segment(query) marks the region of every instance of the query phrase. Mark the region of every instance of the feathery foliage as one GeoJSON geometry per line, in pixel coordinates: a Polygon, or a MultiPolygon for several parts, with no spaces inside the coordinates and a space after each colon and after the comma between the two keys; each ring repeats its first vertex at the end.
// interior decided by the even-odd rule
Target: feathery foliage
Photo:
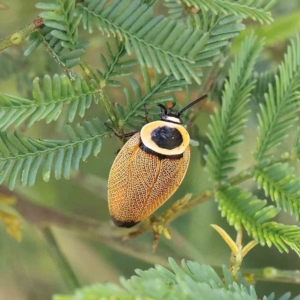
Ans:
{"type": "Polygon", "coordinates": [[[237,187],[230,187],[228,188],[223,188],[217,191],[216,197],[222,216],[226,217],[229,224],[238,229],[243,225],[247,232],[257,241],[262,245],[268,245],[269,247],[272,245],[276,246],[280,252],[288,252],[287,245],[292,249],[300,256],[300,228],[296,226],[291,226],[269,221],[279,213],[280,209],[272,206],[266,206],[267,201],[260,200],[250,193],[237,187]]]}
{"type": "Polygon", "coordinates": [[[232,14],[243,18],[247,18],[249,17],[260,22],[269,24],[272,20],[271,14],[267,11],[279,0],[267,1],[268,0],[260,1],[248,1],[250,0],[242,1],[221,1],[187,0],[182,0],[178,1],[174,0],[164,0],[164,6],[168,8],[168,13],[171,19],[175,19],[187,17],[190,21],[194,20],[194,24],[197,26],[199,20],[199,13],[203,14],[211,12],[214,14],[219,14],[228,15],[232,14]]]}
{"type": "MultiPolygon", "coordinates": [[[[145,121],[145,105],[153,103],[163,103],[166,101],[170,101],[175,102],[175,97],[172,93],[177,91],[181,91],[183,87],[188,83],[184,80],[178,81],[172,76],[160,76],[159,74],[155,74],[154,84],[151,83],[151,79],[148,70],[144,67],[142,71],[145,88],[145,92],[142,94],[142,88],[138,81],[135,78],[131,77],[129,79],[133,92],[134,97],[133,98],[128,88],[124,88],[123,90],[126,100],[126,108],[125,108],[118,104],[116,106],[118,117],[122,124],[130,128],[135,129],[134,123],[138,122],[138,124],[145,121]]],[[[158,113],[157,108],[154,112],[157,116],[158,113]]],[[[149,111],[151,114],[152,110],[149,111]]]]}
{"type": "Polygon", "coordinates": [[[251,77],[251,72],[258,56],[262,48],[262,43],[256,40],[255,36],[250,36],[243,44],[239,54],[236,58],[229,71],[229,81],[225,81],[225,87],[222,98],[222,109],[216,112],[212,117],[212,121],[209,130],[208,136],[212,146],[207,146],[207,154],[206,158],[208,168],[212,174],[213,178],[218,182],[227,178],[227,174],[234,169],[232,165],[238,160],[238,154],[232,151],[232,147],[244,139],[240,132],[245,125],[246,117],[249,111],[245,108],[254,84],[253,80],[249,80],[251,77]]]}
{"type": "MultiPolygon", "coordinates": [[[[11,125],[17,127],[27,120],[26,124],[29,128],[37,121],[44,119],[47,124],[57,119],[61,113],[63,108],[68,104],[68,121],[72,123],[77,114],[83,118],[86,111],[90,106],[92,102],[98,104],[99,96],[98,83],[94,80],[87,81],[75,75],[74,80],[70,80],[66,75],[60,75],[55,74],[51,79],[49,75],[45,75],[41,84],[39,78],[34,78],[32,86],[32,93],[33,99],[26,99],[10,95],[0,93],[0,129],[5,130],[11,125]]],[[[112,51],[110,44],[106,43],[107,58],[101,53],[100,58],[103,71],[97,70],[97,73],[101,87],[107,86],[121,86],[120,82],[112,79],[112,78],[131,74],[127,68],[136,64],[136,60],[121,60],[126,53],[124,44],[117,43],[115,51],[112,51]]]]}
{"type": "Polygon", "coordinates": [[[185,15],[183,6],[178,1],[174,0],[165,0],[164,2],[164,6],[168,8],[168,13],[170,18],[173,19],[177,19],[181,18],[185,15]]]}
{"type": "Polygon", "coordinates": [[[86,0],[80,5],[83,16],[82,20],[85,29],[92,31],[94,19],[96,21],[98,28],[110,36],[111,32],[125,42],[126,49],[130,55],[133,48],[141,65],[154,68],[159,73],[164,73],[169,76],[173,74],[177,81],[183,79],[189,82],[193,79],[200,84],[200,77],[199,68],[212,65],[212,58],[220,53],[220,49],[229,43],[229,39],[237,35],[245,26],[236,23],[236,17],[228,16],[224,17],[214,18],[205,30],[200,28],[193,30],[188,28],[183,22],[172,20],[162,16],[152,17],[153,8],[137,0],[135,1],[125,0],[121,1],[115,0],[106,7],[106,0],[86,0]]]}
{"type": "Polygon", "coordinates": [[[272,4],[277,1],[263,1],[257,0],[253,1],[251,0],[242,1],[220,0],[209,1],[201,0],[180,0],[181,2],[190,7],[194,7],[198,9],[206,10],[206,11],[210,10],[216,13],[220,11],[225,14],[233,14],[241,16],[245,18],[249,17],[262,23],[268,23],[272,22],[271,14],[267,11],[272,4]]]}
{"type": "Polygon", "coordinates": [[[258,73],[254,73],[253,77],[255,81],[255,86],[253,90],[252,95],[256,98],[258,102],[264,102],[264,95],[269,91],[269,87],[271,84],[271,86],[275,85],[275,76],[274,72],[266,71],[267,72],[258,73]]]}
{"type": "Polygon", "coordinates": [[[92,152],[95,157],[100,152],[102,144],[102,138],[106,133],[100,120],[96,118],[91,121],[86,121],[76,126],[74,131],[70,125],[65,125],[65,130],[70,140],[39,140],[27,137],[17,132],[12,133],[0,132],[0,185],[8,177],[8,184],[10,189],[13,189],[19,174],[22,186],[28,185],[31,186],[35,183],[38,170],[42,167],[43,173],[43,180],[49,181],[52,170],[56,179],[60,179],[62,176],[68,180],[70,177],[71,169],[78,170],[80,161],[86,161],[92,152]]]}
{"type": "Polygon", "coordinates": [[[299,104],[300,94],[299,90],[300,86],[300,39],[299,36],[293,40],[287,50],[284,60],[279,67],[279,71],[275,78],[276,85],[269,85],[269,89],[268,94],[265,95],[265,103],[260,105],[261,111],[259,117],[259,132],[256,151],[254,155],[257,160],[261,161],[269,156],[269,150],[281,143],[284,138],[288,136],[287,131],[293,124],[293,122],[297,120],[296,113],[299,109],[299,104]]]}
{"type": "Polygon", "coordinates": [[[226,278],[225,284],[222,280],[211,267],[205,265],[201,265],[195,262],[187,261],[182,261],[182,268],[179,267],[174,260],[170,258],[169,262],[172,269],[171,271],[159,265],[146,271],[138,270],[135,271],[137,275],[128,280],[121,278],[122,288],[113,284],[99,284],[77,290],[73,296],[54,296],[54,300],[86,300],[91,298],[96,299],[100,299],[103,297],[116,297],[121,300],[137,299],[137,297],[144,299],[170,299],[174,300],[189,299],[197,299],[201,300],[213,298],[222,300],[235,299],[256,300],[257,297],[253,287],[247,287],[243,281],[236,283],[231,275],[225,267],[223,271],[226,278]]]}
{"type": "MultiPolygon", "coordinates": [[[[85,300],[92,299],[96,300],[105,299],[134,300],[132,299],[156,299],[175,300],[190,299],[205,300],[209,299],[228,300],[256,300],[259,298],[253,286],[247,284],[245,279],[239,273],[236,280],[224,266],[223,273],[221,278],[210,266],[200,264],[196,262],[182,260],[181,267],[171,258],[169,258],[170,270],[160,265],[155,265],[155,268],[151,268],[145,271],[139,269],[135,271],[137,275],[133,276],[128,280],[121,278],[120,281],[123,287],[111,283],[103,284],[97,284],[76,290],[73,295],[55,295],[52,300],[85,300]]],[[[287,293],[277,300],[299,300],[300,296],[290,299],[290,293],[287,293]]],[[[264,296],[261,300],[274,300],[274,294],[268,297],[264,296]]]]}
{"type": "Polygon", "coordinates": [[[36,7],[44,10],[39,17],[43,18],[45,26],[39,31],[34,32],[30,37],[32,42],[25,52],[25,55],[29,55],[42,43],[47,46],[53,57],[59,62],[62,67],[71,68],[81,63],[81,58],[86,52],[85,48],[88,43],[78,43],[78,26],[82,17],[81,15],[75,16],[74,12],[75,8],[75,0],[56,0],[56,3],[48,3],[42,2],[36,4],[36,7]]]}
{"type": "Polygon", "coordinates": [[[103,70],[101,71],[97,69],[97,74],[99,78],[100,83],[100,87],[105,87],[106,85],[111,86],[118,87],[122,86],[120,82],[112,79],[112,78],[130,75],[131,73],[128,68],[136,65],[137,61],[134,59],[121,60],[126,54],[125,45],[122,43],[118,43],[117,39],[115,39],[116,45],[117,45],[115,53],[111,48],[110,44],[108,43],[105,44],[107,58],[102,54],[100,54],[100,59],[103,70]]]}
{"type": "MultiPolygon", "coordinates": [[[[299,192],[300,186],[296,177],[288,166],[280,163],[274,164],[267,160],[265,164],[261,163],[255,168],[253,177],[276,204],[277,208],[271,206],[265,207],[267,201],[261,201],[251,194],[236,187],[228,188],[220,186],[217,189],[216,198],[223,216],[227,217],[228,222],[237,229],[243,226],[252,237],[263,245],[274,245],[281,251],[288,251],[287,245],[300,255],[300,228],[295,226],[289,226],[269,221],[280,211],[281,206],[299,219],[299,192]]],[[[246,45],[254,37],[250,37],[244,43],[235,63],[240,69],[234,66],[230,68],[229,81],[225,85],[225,89],[222,99],[222,108],[213,115],[209,135],[211,146],[207,147],[208,152],[207,157],[208,167],[214,179],[219,181],[227,179],[227,173],[233,169],[232,165],[237,159],[237,154],[229,151],[232,146],[241,141],[240,134],[241,127],[245,124],[245,117],[247,113],[245,107],[249,93],[254,85],[255,76],[251,75],[254,63],[246,56],[247,52],[253,55],[255,52],[251,49],[251,45],[246,45]],[[248,68],[236,61],[240,60],[249,63],[248,68]],[[244,71],[248,76],[243,80],[238,76],[242,76],[244,71]],[[232,74],[236,74],[235,81],[232,81],[232,74]],[[246,85],[245,91],[240,95],[241,91],[246,85]]],[[[260,128],[259,141],[255,156],[260,161],[266,157],[265,153],[274,145],[278,144],[285,136],[295,118],[294,113],[298,110],[299,96],[299,74],[300,41],[297,37],[295,42],[289,47],[284,61],[279,68],[278,75],[270,73],[264,73],[257,76],[264,78],[263,83],[257,85],[253,92],[254,96],[260,95],[261,90],[265,89],[268,81],[268,93],[265,104],[260,104],[263,115],[259,117],[260,128]]]]}
{"type": "MultiPolygon", "coordinates": [[[[165,0],[165,5],[169,10],[169,17],[154,15],[155,0],[54,0],[46,3],[38,3],[36,7],[42,10],[40,24],[28,27],[36,31],[30,35],[31,44],[24,54],[29,55],[40,45],[44,45],[67,75],[44,76],[42,80],[34,79],[32,87],[32,96],[23,98],[0,93],[0,184],[5,182],[11,190],[18,184],[33,186],[40,171],[46,183],[52,177],[69,179],[72,171],[79,169],[80,163],[92,155],[97,156],[101,150],[103,137],[112,133],[103,126],[104,120],[94,118],[73,126],[68,123],[62,133],[66,133],[68,139],[52,140],[31,138],[17,131],[9,132],[10,127],[17,127],[25,123],[29,127],[41,119],[48,123],[57,120],[65,106],[68,122],[73,122],[77,116],[83,117],[92,104],[99,102],[116,132],[123,133],[129,129],[141,128],[147,112],[157,115],[159,110],[155,104],[170,101],[176,103],[177,92],[186,89],[186,97],[190,103],[190,88],[193,81],[202,86],[197,86],[197,93],[207,93],[213,84],[219,83],[216,94],[221,101],[221,108],[215,111],[208,133],[210,145],[206,147],[207,151],[206,161],[213,178],[217,182],[215,188],[203,195],[215,196],[221,214],[237,229],[244,227],[250,236],[262,245],[276,246],[281,253],[293,249],[300,257],[300,227],[279,224],[273,221],[282,208],[299,219],[300,188],[299,179],[288,165],[267,159],[272,148],[282,141],[296,117],[300,98],[300,37],[294,40],[277,72],[273,73],[269,71],[258,74],[253,72],[255,63],[262,48],[262,42],[250,34],[243,44],[229,70],[226,61],[230,54],[230,43],[245,27],[241,20],[248,18],[269,24],[272,20],[269,9],[278,0],[165,0]],[[261,109],[258,140],[255,156],[257,164],[233,177],[228,176],[239,158],[233,147],[243,140],[242,131],[248,114],[247,105],[251,96],[259,100],[261,109]],[[118,41],[116,47],[106,43],[106,53],[99,53],[101,66],[97,71],[84,60],[88,42],[80,42],[78,29],[80,24],[91,33],[96,27],[111,40],[118,41]],[[257,183],[274,202],[273,206],[235,185],[249,178],[255,179],[257,183]],[[106,86],[123,89],[124,97],[115,105],[109,97],[110,90],[106,86]],[[129,68],[139,61],[142,79],[136,76],[119,81],[117,77],[131,74],[129,68]],[[80,77],[76,72],[80,67],[86,78],[80,77]],[[130,58],[133,53],[138,60],[130,58]],[[260,98],[265,94],[265,102],[260,98]]],[[[259,297],[252,286],[248,286],[242,277],[233,278],[224,267],[222,278],[210,267],[192,262],[182,262],[182,269],[170,258],[171,271],[159,266],[147,271],[136,270],[137,275],[128,280],[122,279],[122,288],[112,284],[101,284],[77,290],[73,296],[56,295],[55,300],[75,300],[111,298],[126,299],[218,299],[273,300],[275,296],[259,297]]],[[[0,72],[0,76],[14,73],[11,59],[0,72]]],[[[182,117],[193,121],[193,112],[182,117]]],[[[285,293],[279,300],[288,300],[290,295],[285,293]]],[[[300,142],[296,146],[300,158],[300,142]]]]}
{"type": "Polygon", "coordinates": [[[33,82],[32,89],[33,100],[27,99],[5,94],[0,94],[0,129],[3,130],[7,129],[10,125],[19,126],[27,119],[26,125],[29,127],[39,120],[45,119],[46,123],[49,123],[57,119],[61,113],[64,105],[66,104],[70,104],[68,110],[68,119],[70,123],[78,113],[82,118],[91,104],[93,100],[96,104],[98,101],[98,93],[95,87],[78,76],[73,83],[66,75],[60,75],[55,74],[52,79],[49,75],[45,75],[41,85],[39,78],[35,78],[33,82]]]}
{"type": "Polygon", "coordinates": [[[266,167],[256,168],[255,173],[255,179],[257,182],[259,187],[264,189],[266,196],[270,196],[273,201],[275,201],[278,206],[289,212],[293,215],[299,220],[300,216],[300,179],[296,177],[293,173],[294,169],[288,166],[288,164],[279,163],[266,167]]]}
{"type": "MultiPolygon", "coordinates": [[[[22,185],[33,185],[40,169],[45,182],[49,180],[52,173],[56,179],[69,178],[72,170],[78,170],[80,161],[88,158],[93,153],[96,157],[101,149],[102,137],[110,133],[103,126],[104,120],[94,119],[75,126],[66,125],[67,140],[32,139],[18,132],[10,133],[4,131],[10,126],[19,126],[25,122],[29,127],[39,120],[45,120],[47,124],[58,119],[64,106],[68,103],[68,121],[72,122],[78,114],[82,118],[93,102],[101,104],[114,130],[122,133],[128,128],[141,128],[145,118],[145,111],[157,114],[158,110],[155,104],[169,101],[176,102],[175,92],[181,91],[193,81],[201,83],[202,72],[207,71],[204,77],[205,83],[201,89],[207,91],[212,80],[222,72],[222,83],[228,72],[225,62],[228,56],[230,42],[244,27],[240,20],[249,17],[262,23],[269,23],[272,19],[267,9],[277,1],[257,0],[217,0],[213,1],[197,0],[165,1],[171,17],[153,16],[155,0],[81,0],[58,0],[47,3],[38,3],[36,7],[43,10],[40,15],[45,24],[30,36],[31,44],[25,52],[27,56],[41,44],[45,45],[54,59],[58,61],[67,75],[44,76],[40,85],[38,77],[33,81],[32,100],[0,93],[0,177],[0,184],[6,179],[11,190],[20,179],[22,185]],[[100,52],[101,70],[95,70],[83,59],[88,43],[78,41],[78,28],[80,24],[91,33],[95,26],[104,34],[118,42],[114,51],[110,44],[106,44],[106,56],[100,52]],[[133,77],[128,78],[129,88],[114,78],[129,74],[128,67],[140,62],[143,83],[133,77]],[[112,105],[106,86],[122,87],[126,101],[112,105]],[[84,79],[75,73],[74,65],[81,67],[88,79],[84,79]],[[128,59],[133,52],[138,60],[128,59]]],[[[217,184],[216,197],[222,215],[227,217],[228,222],[237,228],[244,227],[252,237],[262,244],[274,245],[281,251],[288,251],[288,246],[300,254],[300,229],[295,226],[287,226],[270,221],[283,208],[299,218],[299,184],[290,167],[282,164],[261,163],[267,156],[271,148],[280,142],[295,119],[295,113],[298,109],[300,80],[300,37],[293,41],[277,73],[266,72],[258,75],[253,74],[254,65],[262,47],[262,42],[250,35],[243,44],[229,71],[229,78],[223,88],[221,108],[214,113],[208,135],[211,145],[206,147],[207,151],[206,162],[214,180],[223,184],[217,184]],[[267,91],[266,101],[261,104],[258,141],[255,157],[259,163],[251,175],[279,207],[266,206],[266,202],[237,187],[224,187],[236,182],[227,176],[233,169],[239,155],[232,148],[243,140],[241,134],[246,121],[248,99],[252,96],[260,98],[267,91]]],[[[230,283],[232,287],[221,282],[214,286],[208,281],[195,281],[196,272],[189,279],[180,277],[173,282],[174,290],[162,282],[162,290],[172,299],[179,297],[180,287],[184,286],[187,291],[196,292],[220,299],[228,294],[233,299],[243,295],[245,299],[257,298],[253,290],[230,283]],[[223,288],[222,292],[216,291],[215,287],[223,288]]],[[[152,289],[149,298],[160,291],[152,289]]],[[[133,284],[127,291],[135,289],[133,284]]]]}

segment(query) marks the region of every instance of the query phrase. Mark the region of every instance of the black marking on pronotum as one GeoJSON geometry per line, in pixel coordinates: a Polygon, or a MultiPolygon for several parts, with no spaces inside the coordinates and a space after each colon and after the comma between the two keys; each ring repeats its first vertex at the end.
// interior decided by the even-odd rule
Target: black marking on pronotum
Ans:
{"type": "Polygon", "coordinates": [[[183,157],[183,153],[174,155],[166,155],[158,153],[150,149],[144,145],[142,141],[140,141],[140,145],[139,146],[141,150],[148,154],[154,155],[158,157],[160,160],[165,159],[181,159],[183,157]]]}
{"type": "Polygon", "coordinates": [[[119,227],[130,228],[134,226],[140,222],[130,221],[126,221],[124,222],[117,219],[113,216],[111,216],[112,220],[115,225],[119,227]]]}
{"type": "Polygon", "coordinates": [[[151,132],[151,138],[155,143],[155,144],[161,148],[170,150],[174,149],[178,147],[182,144],[183,140],[182,135],[178,129],[166,126],[162,126],[155,129],[151,132]]]}

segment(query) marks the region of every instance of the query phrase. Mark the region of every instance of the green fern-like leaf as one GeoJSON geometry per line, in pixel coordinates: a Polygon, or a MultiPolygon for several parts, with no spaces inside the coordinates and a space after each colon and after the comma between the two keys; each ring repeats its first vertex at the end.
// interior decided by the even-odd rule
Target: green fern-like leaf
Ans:
{"type": "Polygon", "coordinates": [[[211,299],[226,300],[230,299],[235,300],[241,299],[248,300],[256,300],[257,296],[253,287],[248,287],[240,275],[237,283],[229,272],[224,266],[223,270],[225,283],[210,266],[200,264],[190,261],[182,261],[181,268],[174,260],[170,258],[169,263],[171,267],[171,271],[159,265],[146,271],[136,270],[137,276],[132,276],[130,280],[121,279],[123,289],[114,284],[98,284],[78,290],[71,296],[60,295],[54,296],[53,300],[82,300],[95,299],[93,300],[108,299],[132,300],[137,299],[155,299],[174,300],[191,299],[204,300],[211,299]]]}
{"type": "Polygon", "coordinates": [[[27,137],[17,132],[12,133],[0,132],[0,184],[8,177],[8,184],[10,189],[13,189],[19,175],[21,175],[21,182],[22,186],[28,185],[30,186],[34,185],[38,170],[42,168],[44,181],[49,181],[52,170],[56,179],[60,179],[62,176],[68,180],[70,177],[71,169],[78,170],[80,161],[84,161],[89,157],[92,152],[95,157],[100,152],[102,143],[102,137],[107,134],[104,129],[99,119],[96,118],[91,121],[86,121],[82,124],[77,124],[74,131],[70,125],[66,125],[65,130],[69,137],[69,140],[61,141],[53,140],[40,140],[27,137]]]}
{"type": "Polygon", "coordinates": [[[258,0],[254,1],[245,0],[247,1],[242,1],[218,0],[211,1],[199,0],[179,0],[183,3],[188,6],[192,6],[196,8],[206,10],[206,11],[210,10],[216,13],[220,11],[226,14],[231,14],[240,15],[244,17],[249,17],[262,23],[271,23],[273,20],[270,13],[265,9],[258,7],[263,7],[262,3],[268,8],[271,2],[277,2],[275,1],[262,1],[258,0]]]}
{"type": "Polygon", "coordinates": [[[165,0],[164,2],[164,6],[168,8],[168,13],[170,18],[175,20],[180,18],[184,16],[184,11],[183,7],[178,1],[174,0],[165,0]]]}
{"type": "Polygon", "coordinates": [[[260,161],[269,156],[269,150],[281,143],[281,142],[287,135],[288,130],[297,118],[295,114],[299,109],[299,104],[300,94],[299,90],[300,86],[300,38],[298,37],[293,40],[288,48],[287,53],[284,60],[280,66],[278,74],[275,78],[276,85],[269,85],[269,89],[268,94],[265,95],[265,104],[260,104],[261,112],[259,116],[259,132],[256,150],[255,154],[255,158],[260,161]]]}
{"type": "Polygon", "coordinates": [[[5,130],[9,126],[13,124],[16,127],[20,126],[27,119],[26,125],[29,127],[36,121],[44,119],[48,123],[58,118],[65,104],[69,104],[68,118],[70,123],[78,113],[82,118],[91,104],[93,100],[96,104],[98,101],[98,92],[94,87],[79,77],[76,77],[74,82],[70,81],[66,75],[60,75],[55,74],[52,79],[48,74],[44,77],[41,84],[39,78],[34,79],[32,91],[33,100],[26,99],[4,94],[0,94],[0,126],[1,130],[5,130]]]}
{"type": "Polygon", "coordinates": [[[210,126],[208,135],[212,146],[207,146],[207,165],[215,180],[219,181],[227,178],[227,174],[234,169],[232,164],[238,160],[238,154],[231,150],[233,146],[242,141],[241,131],[245,124],[248,111],[246,107],[247,102],[254,84],[253,80],[249,80],[253,68],[257,58],[262,48],[262,43],[257,41],[254,36],[250,36],[243,44],[242,48],[234,63],[233,63],[229,72],[229,80],[225,84],[225,90],[222,97],[222,109],[216,112],[212,118],[212,122],[210,126]]]}
{"type": "Polygon", "coordinates": [[[267,245],[270,247],[271,245],[275,245],[280,252],[288,252],[287,245],[296,252],[300,257],[300,228],[296,226],[290,226],[268,221],[279,213],[280,209],[272,206],[266,206],[267,200],[262,201],[258,199],[250,193],[237,187],[221,188],[216,194],[216,198],[223,217],[226,217],[228,222],[237,229],[239,229],[243,226],[252,237],[262,245],[267,245]]]}
{"type": "Polygon", "coordinates": [[[293,173],[293,168],[289,167],[288,164],[279,163],[266,167],[257,168],[255,171],[255,179],[257,182],[259,187],[264,189],[266,196],[270,196],[273,201],[275,201],[278,206],[289,212],[293,215],[299,220],[300,216],[300,179],[296,177],[293,173]]]}
{"type": "Polygon", "coordinates": [[[46,3],[42,2],[36,4],[36,7],[44,10],[40,15],[43,20],[45,26],[40,30],[33,33],[30,37],[31,43],[25,52],[25,55],[29,55],[43,42],[48,48],[52,55],[63,67],[71,68],[81,63],[81,58],[86,52],[85,48],[88,43],[78,43],[78,28],[82,15],[75,16],[74,12],[75,10],[75,0],[56,0],[56,3],[46,3]]]}
{"type": "MultiPolygon", "coordinates": [[[[43,78],[42,83],[37,77],[33,82],[33,86],[32,91],[33,99],[31,100],[0,93],[0,130],[5,130],[9,125],[20,126],[26,119],[28,127],[39,120],[45,119],[46,123],[50,123],[58,118],[63,108],[68,104],[68,121],[72,123],[76,115],[83,117],[86,111],[90,106],[92,102],[98,103],[99,97],[99,91],[98,84],[94,80],[86,81],[75,75],[74,81],[69,79],[66,75],[56,75],[51,78],[47,75],[43,78]]],[[[106,58],[101,53],[100,59],[103,71],[97,70],[97,74],[101,89],[107,85],[114,86],[121,86],[120,82],[116,81],[114,77],[118,77],[131,74],[128,68],[136,64],[137,60],[122,60],[126,52],[124,44],[116,42],[116,50],[112,50],[110,44],[106,42],[106,58]]]]}
{"type": "MultiPolygon", "coordinates": [[[[295,297],[291,298],[291,294],[292,293],[288,292],[284,294],[279,298],[277,299],[280,300],[300,300],[300,295],[299,295],[295,297]]],[[[267,298],[265,299],[267,300],[275,300],[275,294],[273,293],[267,298]]]]}
{"type": "Polygon", "coordinates": [[[264,102],[264,97],[266,93],[268,93],[270,84],[271,86],[275,85],[275,76],[274,72],[266,71],[267,72],[258,73],[254,73],[254,75],[253,77],[255,81],[255,86],[253,90],[252,94],[258,101],[259,102],[264,102]]]}
{"type": "MultiPolygon", "coordinates": [[[[183,87],[187,85],[187,82],[183,80],[178,81],[172,76],[161,76],[157,74],[155,76],[155,81],[153,85],[151,82],[150,75],[147,68],[142,68],[142,72],[145,85],[145,91],[146,92],[142,93],[142,88],[136,79],[132,77],[129,79],[133,92],[133,97],[128,88],[124,88],[123,90],[126,100],[126,108],[125,108],[118,104],[116,106],[118,117],[122,124],[130,128],[135,129],[135,123],[145,122],[145,105],[148,104],[150,105],[154,103],[163,103],[166,101],[170,101],[175,102],[175,98],[172,93],[177,91],[181,91],[183,87]]],[[[150,113],[158,114],[158,110],[155,105],[154,111],[148,107],[147,110],[150,110],[150,113]]]]}
{"type": "Polygon", "coordinates": [[[215,23],[221,18],[224,18],[225,16],[230,17],[231,21],[240,20],[241,16],[228,15],[221,12],[214,13],[210,10],[200,10],[197,12],[193,11],[193,7],[187,8],[187,6],[184,7],[179,1],[173,0],[165,0],[164,6],[168,8],[169,19],[179,20],[185,23],[187,27],[193,30],[196,29],[202,29],[204,32],[210,28],[215,23]]]}
{"type": "Polygon", "coordinates": [[[118,40],[116,39],[117,50],[113,52],[109,43],[105,43],[106,49],[107,58],[102,54],[100,54],[100,59],[103,71],[97,70],[97,74],[99,78],[100,82],[100,86],[103,87],[107,85],[112,86],[121,86],[120,82],[116,81],[111,78],[130,75],[132,73],[128,69],[129,67],[134,66],[138,61],[134,59],[128,60],[123,61],[122,58],[126,55],[126,51],[124,43],[118,43],[118,40]]]}
{"type": "MultiPolygon", "coordinates": [[[[141,270],[136,270],[136,276],[132,276],[130,280],[121,279],[122,288],[115,284],[110,283],[102,284],[97,284],[76,290],[73,295],[56,295],[51,299],[56,300],[102,300],[107,299],[130,300],[152,300],[156,299],[163,300],[176,300],[189,299],[206,300],[210,299],[225,300],[255,300],[259,299],[266,300],[274,300],[275,296],[273,292],[269,297],[259,297],[256,292],[253,286],[247,285],[246,281],[239,273],[236,279],[231,274],[227,268],[223,266],[222,276],[219,276],[214,269],[206,265],[201,265],[196,262],[182,260],[181,267],[171,258],[169,258],[170,270],[160,265],[155,265],[155,268],[151,268],[145,271],[141,270]]],[[[286,293],[277,300],[300,300],[300,295],[292,299],[290,293],[286,293]]]]}
{"type": "Polygon", "coordinates": [[[160,16],[153,18],[152,15],[153,9],[147,5],[142,3],[138,0],[133,1],[129,0],[115,0],[107,6],[105,0],[92,1],[86,0],[80,5],[83,16],[82,20],[84,27],[91,32],[94,19],[97,23],[98,28],[104,32],[109,36],[112,34],[119,36],[121,40],[124,40],[127,51],[130,54],[134,48],[139,61],[142,66],[153,67],[159,73],[163,72],[170,77],[171,73],[178,81],[182,78],[189,82],[193,79],[200,84],[200,78],[201,74],[198,70],[200,67],[212,65],[211,58],[220,53],[220,48],[228,44],[230,38],[238,35],[240,30],[245,27],[241,24],[235,24],[236,18],[226,17],[216,19],[206,31],[199,29],[191,30],[183,23],[160,16]]]}

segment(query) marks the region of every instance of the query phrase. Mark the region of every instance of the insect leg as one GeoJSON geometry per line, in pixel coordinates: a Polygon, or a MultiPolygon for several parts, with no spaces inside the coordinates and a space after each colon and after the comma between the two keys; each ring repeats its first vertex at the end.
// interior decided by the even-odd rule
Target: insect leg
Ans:
{"type": "Polygon", "coordinates": [[[133,136],[133,135],[138,132],[131,132],[123,134],[119,134],[106,122],[104,122],[104,125],[114,133],[117,137],[121,139],[133,136]]]}

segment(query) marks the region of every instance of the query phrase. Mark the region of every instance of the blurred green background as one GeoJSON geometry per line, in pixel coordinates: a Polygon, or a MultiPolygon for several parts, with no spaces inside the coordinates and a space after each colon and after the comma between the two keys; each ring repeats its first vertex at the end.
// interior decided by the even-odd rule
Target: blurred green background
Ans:
{"type": "MultiPolygon", "coordinates": [[[[169,241],[162,237],[157,254],[152,254],[152,237],[151,232],[125,243],[133,246],[141,242],[145,249],[145,261],[118,252],[99,242],[94,242],[70,232],[57,229],[54,232],[62,249],[83,285],[108,281],[117,282],[120,275],[128,277],[134,274],[134,269],[139,268],[145,269],[151,266],[150,261],[156,262],[169,256],[192,259],[202,263],[218,266],[229,263],[230,251],[218,235],[209,225],[213,223],[223,227],[234,237],[236,232],[220,216],[215,202],[212,201],[205,203],[176,220],[170,227],[173,239],[169,241]]],[[[23,221],[22,226],[23,241],[19,243],[6,234],[5,227],[0,222],[0,300],[50,299],[53,293],[70,293],[68,287],[64,282],[56,262],[52,258],[43,235],[36,229],[23,221]]],[[[110,220],[104,186],[116,152],[120,146],[116,138],[104,139],[102,151],[99,158],[90,158],[86,164],[81,164],[81,179],[44,182],[40,178],[34,188],[17,188],[18,193],[37,203],[64,212],[68,212],[105,221],[110,220]],[[82,180],[91,174],[95,176],[92,180],[82,180]]],[[[25,42],[19,46],[12,47],[0,54],[0,92],[30,98],[31,81],[35,76],[51,75],[62,72],[42,46],[27,58],[21,54],[29,43],[25,42]]],[[[251,29],[266,40],[266,48],[257,67],[257,71],[263,71],[267,69],[275,69],[282,58],[289,38],[300,30],[300,0],[295,0],[280,1],[273,9],[274,24],[262,26],[249,20],[247,29],[241,36],[247,35],[251,29]]],[[[37,16],[38,12],[33,5],[38,1],[30,0],[0,0],[0,39],[29,23],[37,16]]],[[[259,268],[270,266],[282,269],[300,269],[300,259],[295,253],[285,254],[278,253],[277,249],[258,246],[245,259],[243,267],[259,268]]],[[[189,192],[196,195],[202,190],[212,186],[203,167],[200,149],[193,148],[192,159],[186,178],[177,193],[159,211],[164,211],[177,199],[189,192]]],[[[26,135],[38,138],[55,139],[65,138],[61,130],[65,120],[62,115],[57,122],[46,125],[43,121],[26,130],[26,135]]],[[[245,143],[238,147],[242,157],[238,169],[243,169],[251,164],[251,151],[255,148],[256,134],[255,116],[257,109],[254,104],[253,112],[248,125],[245,143]]],[[[96,32],[92,35],[82,31],[81,40],[91,40],[86,59],[93,66],[100,67],[98,56],[106,39],[96,32]]],[[[300,294],[300,285],[281,283],[258,282],[256,286],[259,295],[269,294],[274,291],[278,296],[289,290],[295,295],[300,294]]],[[[209,107],[204,107],[194,125],[204,135],[209,119],[209,107]]],[[[112,100],[122,102],[124,98],[121,89],[110,89],[109,94],[112,100]]],[[[94,116],[103,116],[101,108],[94,106],[84,118],[89,119],[94,116]]],[[[281,214],[278,221],[291,225],[289,214],[281,214]]],[[[247,186],[264,199],[263,193],[256,190],[254,182],[247,182],[247,186]]],[[[232,52],[238,51],[242,36],[234,42],[232,52]]],[[[140,74],[135,71],[134,76],[139,79],[140,74]]],[[[161,4],[161,10],[165,13],[165,9],[161,4]]]]}

